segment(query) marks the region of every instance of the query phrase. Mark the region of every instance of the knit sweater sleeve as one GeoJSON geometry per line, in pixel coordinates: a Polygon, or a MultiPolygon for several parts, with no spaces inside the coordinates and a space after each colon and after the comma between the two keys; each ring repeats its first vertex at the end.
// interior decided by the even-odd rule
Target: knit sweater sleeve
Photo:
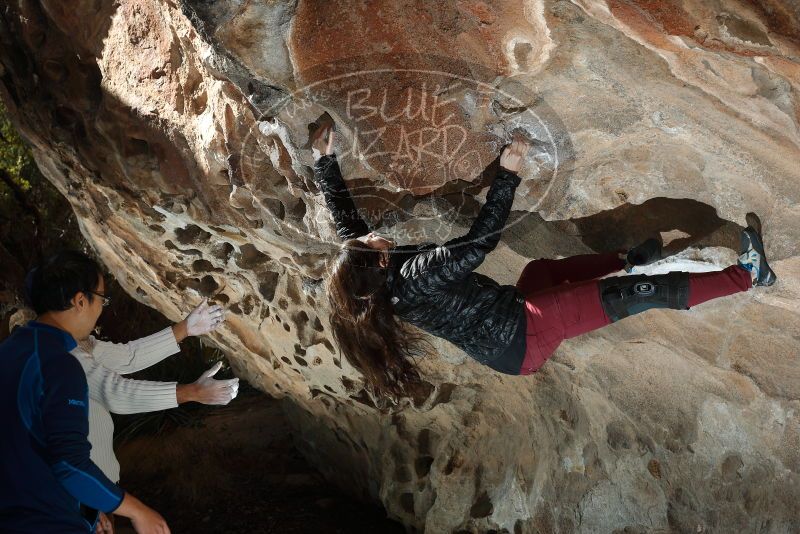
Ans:
{"type": "Polygon", "coordinates": [[[160,382],[129,379],[106,367],[89,353],[87,349],[91,350],[92,344],[82,343],[70,352],[80,363],[86,376],[90,398],[98,402],[110,412],[121,414],[139,413],[163,410],[178,406],[177,397],[177,382],[160,382]]]}
{"type": "Polygon", "coordinates": [[[180,351],[172,329],[168,327],[161,331],[149,336],[126,343],[120,344],[97,340],[93,337],[89,337],[87,350],[97,362],[106,368],[121,374],[129,374],[147,368],[180,351]]]}
{"type": "Polygon", "coordinates": [[[118,414],[128,414],[158,411],[177,407],[177,382],[164,382],[137,380],[126,378],[95,361],[89,361],[84,367],[89,389],[89,396],[101,404],[110,412],[118,414]]]}

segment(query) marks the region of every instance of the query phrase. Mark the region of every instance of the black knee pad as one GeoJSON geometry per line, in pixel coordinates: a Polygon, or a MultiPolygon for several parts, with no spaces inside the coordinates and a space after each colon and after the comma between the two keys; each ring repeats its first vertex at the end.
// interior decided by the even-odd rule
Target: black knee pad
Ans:
{"type": "Polygon", "coordinates": [[[602,305],[607,315],[613,322],[646,310],[656,308],[688,309],[689,285],[689,272],[671,272],[666,274],[650,276],[646,275],[638,275],[606,278],[599,281],[600,293],[602,305]]]}

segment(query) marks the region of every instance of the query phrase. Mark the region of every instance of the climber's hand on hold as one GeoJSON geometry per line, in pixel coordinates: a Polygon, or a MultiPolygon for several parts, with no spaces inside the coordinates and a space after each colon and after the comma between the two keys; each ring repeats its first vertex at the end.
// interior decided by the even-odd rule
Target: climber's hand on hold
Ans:
{"type": "Polygon", "coordinates": [[[335,133],[333,127],[329,125],[328,130],[328,140],[325,149],[325,155],[329,155],[333,154],[334,148],[333,148],[335,133]]]}
{"type": "Polygon", "coordinates": [[[312,153],[315,160],[324,155],[332,155],[334,152],[334,131],[332,125],[325,125],[316,130],[313,135],[312,146],[312,153]]]}
{"type": "Polygon", "coordinates": [[[200,378],[191,385],[192,392],[190,398],[186,399],[210,405],[226,405],[238,395],[239,379],[217,380],[212,377],[222,368],[222,362],[219,362],[202,374],[200,378]]]}
{"type": "Polygon", "coordinates": [[[511,144],[505,147],[501,153],[500,162],[500,166],[507,170],[516,174],[518,173],[522,165],[524,156],[526,155],[531,146],[529,142],[519,136],[515,136],[511,144]]]}

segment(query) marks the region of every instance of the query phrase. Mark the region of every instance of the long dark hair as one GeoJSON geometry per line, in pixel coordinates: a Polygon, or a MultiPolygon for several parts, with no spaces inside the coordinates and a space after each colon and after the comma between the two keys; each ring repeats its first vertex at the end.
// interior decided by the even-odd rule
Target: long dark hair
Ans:
{"type": "Polygon", "coordinates": [[[395,316],[386,282],[387,272],[379,266],[380,253],[355,239],[344,241],[334,263],[328,281],[329,298],[332,311],[331,322],[334,337],[341,350],[351,365],[361,372],[376,394],[403,395],[405,385],[418,381],[419,377],[414,358],[428,353],[423,346],[427,340],[421,332],[395,316]]]}

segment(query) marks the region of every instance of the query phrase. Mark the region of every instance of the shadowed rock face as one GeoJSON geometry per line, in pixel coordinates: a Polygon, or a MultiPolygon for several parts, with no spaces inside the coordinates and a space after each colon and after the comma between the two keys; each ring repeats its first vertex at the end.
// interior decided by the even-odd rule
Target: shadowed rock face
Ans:
{"type": "Polygon", "coordinates": [[[427,533],[451,531],[566,532],[656,531],[787,532],[799,529],[800,469],[800,262],[798,258],[800,159],[800,11],[780,2],[575,0],[563,1],[328,2],[286,1],[124,0],[117,3],[19,0],[0,13],[0,94],[47,176],[71,202],[86,237],[129,294],[177,320],[204,296],[227,305],[229,322],[211,339],[228,353],[237,373],[272,395],[283,397],[309,459],[347,490],[382,502],[392,517],[427,533]],[[326,110],[337,122],[341,167],[368,221],[402,241],[441,241],[465,232],[493,175],[499,150],[516,127],[535,140],[503,242],[479,270],[512,284],[528,259],[624,248],[660,231],[687,259],[720,267],[735,260],[736,238],[748,210],[760,214],[777,285],[698,306],[689,312],[652,311],[567,342],[535,377],[508,377],[479,366],[446,342],[435,340],[438,356],[420,363],[426,382],[396,406],[378,408],[332,342],[323,277],[337,240],[321,196],[311,180],[308,126],[326,110]]]}

